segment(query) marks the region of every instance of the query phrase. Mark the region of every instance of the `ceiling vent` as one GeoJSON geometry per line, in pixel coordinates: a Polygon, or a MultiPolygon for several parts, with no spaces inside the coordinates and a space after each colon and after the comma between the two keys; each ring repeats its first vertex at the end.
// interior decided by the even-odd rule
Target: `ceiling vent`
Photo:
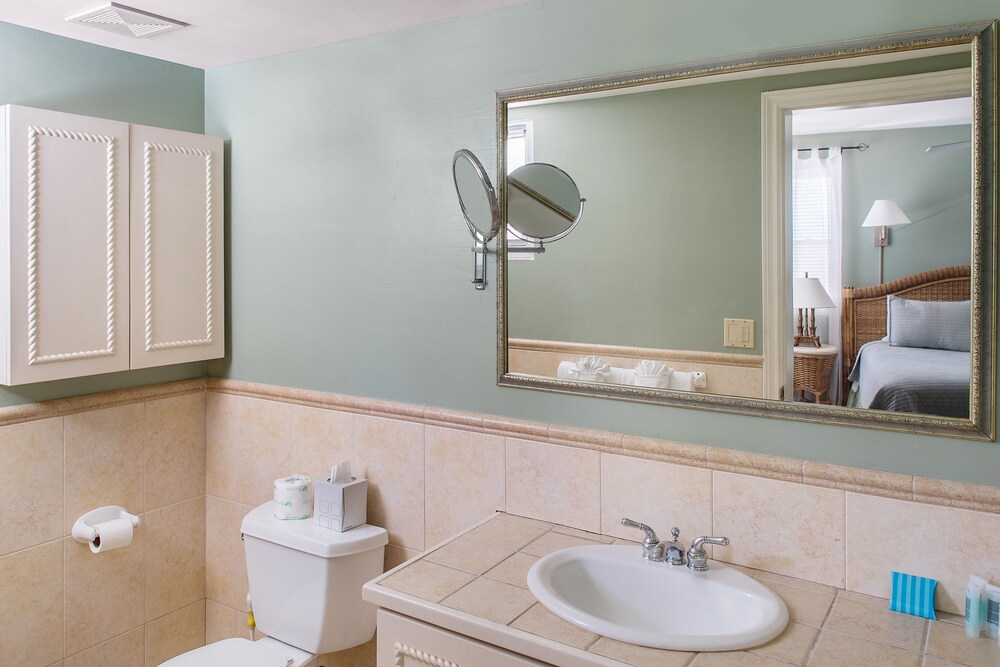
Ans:
{"type": "Polygon", "coordinates": [[[188,24],[116,3],[110,2],[91,10],[66,17],[66,21],[73,22],[136,38],[143,38],[184,27],[188,24]]]}

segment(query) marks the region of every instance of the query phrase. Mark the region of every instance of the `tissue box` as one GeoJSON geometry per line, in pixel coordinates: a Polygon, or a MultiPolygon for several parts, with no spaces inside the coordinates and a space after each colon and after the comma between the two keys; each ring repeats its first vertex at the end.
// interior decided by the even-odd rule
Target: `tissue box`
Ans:
{"type": "Polygon", "coordinates": [[[319,481],[315,483],[314,498],[314,523],[321,527],[342,532],[366,523],[368,483],[366,479],[353,478],[349,483],[331,483],[327,481],[319,481]]]}

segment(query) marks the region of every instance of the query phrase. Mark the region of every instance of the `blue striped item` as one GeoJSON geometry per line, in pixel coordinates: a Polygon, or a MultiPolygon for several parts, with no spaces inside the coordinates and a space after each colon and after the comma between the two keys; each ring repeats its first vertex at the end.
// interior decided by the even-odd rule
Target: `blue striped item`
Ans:
{"type": "Polygon", "coordinates": [[[934,607],[934,594],[938,581],[933,579],[892,571],[892,591],[889,608],[891,610],[931,619],[936,619],[934,607]]]}

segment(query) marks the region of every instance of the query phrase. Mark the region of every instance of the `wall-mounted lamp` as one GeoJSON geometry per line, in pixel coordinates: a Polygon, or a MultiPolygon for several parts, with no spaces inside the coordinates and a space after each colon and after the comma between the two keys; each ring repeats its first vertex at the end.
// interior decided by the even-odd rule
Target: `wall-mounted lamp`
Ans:
{"type": "Polygon", "coordinates": [[[899,226],[911,224],[909,219],[894,200],[876,200],[865,219],[861,227],[874,227],[874,245],[879,248],[878,261],[878,283],[883,283],[883,257],[884,247],[889,244],[889,227],[899,226]]]}
{"type": "Polygon", "coordinates": [[[815,309],[834,308],[835,304],[825,290],[818,278],[810,278],[807,272],[804,278],[795,278],[793,282],[793,307],[798,310],[796,335],[793,340],[793,346],[804,344],[820,347],[821,343],[819,337],[816,333],[815,318],[815,309]]]}

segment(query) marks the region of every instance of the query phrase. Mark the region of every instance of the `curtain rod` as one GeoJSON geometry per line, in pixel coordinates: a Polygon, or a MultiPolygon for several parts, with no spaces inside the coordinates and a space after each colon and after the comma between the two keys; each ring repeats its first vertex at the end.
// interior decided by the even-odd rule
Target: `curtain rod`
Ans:
{"type": "MultiPolygon", "coordinates": [[[[862,142],[855,146],[847,146],[841,147],[841,150],[858,150],[859,152],[863,152],[869,148],[868,144],[862,142]]],[[[816,148],[803,148],[797,149],[798,152],[802,152],[816,150],[820,151],[825,150],[830,150],[830,147],[820,147],[816,148]]]]}

